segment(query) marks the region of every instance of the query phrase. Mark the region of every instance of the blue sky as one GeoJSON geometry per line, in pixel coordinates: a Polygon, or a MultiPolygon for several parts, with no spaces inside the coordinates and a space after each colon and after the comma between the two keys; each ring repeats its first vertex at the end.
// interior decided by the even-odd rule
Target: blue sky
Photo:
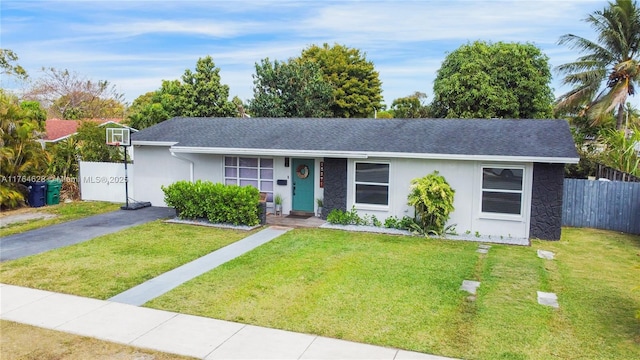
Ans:
{"type": "MultiPolygon", "coordinates": [[[[594,39],[593,33],[583,19],[590,13],[606,6],[606,1],[579,0],[445,1],[231,1],[55,1],[1,0],[0,47],[11,49],[19,55],[19,63],[36,79],[42,67],[52,67],[74,71],[94,80],[109,80],[130,102],[140,95],[159,88],[162,79],[178,79],[188,67],[193,69],[198,58],[210,55],[220,70],[222,82],[230,86],[230,95],[246,100],[252,97],[252,78],[255,63],[264,58],[284,60],[298,55],[311,44],[336,43],[359,49],[373,62],[381,77],[385,104],[390,105],[393,99],[421,91],[431,96],[435,75],[447,53],[470,41],[478,40],[534,43],[547,54],[553,67],[574,60],[578,54],[555,43],[566,32],[594,39]]],[[[557,95],[569,89],[560,86],[559,75],[554,73],[553,86],[557,95]]],[[[3,87],[19,90],[15,82],[3,78],[3,87]]],[[[631,101],[637,106],[639,96],[631,101]]]]}

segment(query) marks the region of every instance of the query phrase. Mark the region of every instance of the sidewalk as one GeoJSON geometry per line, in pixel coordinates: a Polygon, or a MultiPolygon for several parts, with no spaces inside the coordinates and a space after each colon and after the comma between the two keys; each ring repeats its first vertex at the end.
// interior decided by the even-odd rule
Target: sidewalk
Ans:
{"type": "Polygon", "coordinates": [[[180,285],[260,246],[289,231],[291,228],[276,227],[272,226],[260,231],[250,236],[233,243],[190,262],[160,275],[113,297],[108,301],[118,302],[126,304],[140,306],[153,299],[162,295],[180,285]]]}
{"type": "Polygon", "coordinates": [[[0,284],[0,319],[12,321],[138,347],[204,359],[383,359],[394,360],[415,359],[434,360],[447,358],[395,349],[261,327],[134,306],[130,305],[8,285],[0,284]]]}

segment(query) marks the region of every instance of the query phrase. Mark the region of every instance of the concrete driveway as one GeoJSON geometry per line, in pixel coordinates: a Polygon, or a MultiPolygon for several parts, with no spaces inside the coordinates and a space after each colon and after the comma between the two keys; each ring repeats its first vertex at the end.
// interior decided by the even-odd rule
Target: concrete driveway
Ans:
{"type": "Polygon", "coordinates": [[[159,207],[148,207],[136,210],[120,210],[63,223],[0,238],[0,261],[5,261],[40,253],[50,250],[83,242],[102,235],[119,231],[126,228],[156,220],[175,216],[175,210],[171,208],[159,207]]]}

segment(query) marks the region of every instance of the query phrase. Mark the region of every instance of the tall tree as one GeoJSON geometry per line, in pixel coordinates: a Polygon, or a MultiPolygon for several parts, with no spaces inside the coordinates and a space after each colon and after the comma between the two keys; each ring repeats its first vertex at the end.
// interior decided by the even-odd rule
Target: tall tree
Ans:
{"type": "Polygon", "coordinates": [[[374,112],[382,108],[382,89],[379,74],[375,69],[373,62],[367,60],[365,55],[358,50],[337,44],[331,47],[326,43],[321,47],[313,45],[303,51],[300,58],[301,61],[313,61],[318,63],[325,79],[328,83],[332,84],[334,101],[332,105],[333,116],[347,118],[372,116],[374,112]]]}
{"type": "Polygon", "coordinates": [[[556,111],[576,113],[587,116],[593,124],[600,124],[608,113],[616,111],[616,128],[621,129],[625,122],[625,104],[627,97],[635,95],[635,88],[640,81],[640,9],[636,1],[626,0],[616,0],[600,11],[596,11],[584,19],[597,32],[597,40],[593,41],[574,34],[567,34],[560,37],[559,44],[566,44],[584,54],[575,61],[557,67],[558,72],[564,74],[563,83],[573,87],[570,91],[557,98],[556,111]]]}
{"type": "Polygon", "coordinates": [[[268,58],[262,60],[260,64],[255,64],[256,72],[254,76],[254,97],[250,100],[248,109],[251,115],[261,117],[331,117],[332,113],[330,108],[333,97],[333,87],[324,80],[322,72],[317,63],[308,61],[300,61],[290,60],[286,62],[275,61],[272,63],[268,58]]]}
{"type": "Polygon", "coordinates": [[[211,57],[208,56],[197,61],[195,72],[187,69],[180,80],[163,80],[160,89],[142,95],[135,99],[131,107],[127,118],[129,125],[137,129],[148,127],[176,116],[212,117],[220,117],[237,116],[239,111],[237,107],[229,98],[229,86],[221,83],[219,69],[215,65],[211,57]]]}
{"type": "Polygon", "coordinates": [[[532,44],[510,43],[490,43],[477,41],[461,46],[447,56],[437,74],[434,84],[434,99],[431,107],[432,115],[436,117],[461,118],[547,118],[552,116],[553,93],[550,87],[551,75],[547,56],[538,48],[532,44]]]}
{"type": "Polygon", "coordinates": [[[416,91],[414,94],[404,97],[399,98],[394,100],[391,107],[395,118],[425,118],[430,116],[430,111],[429,107],[425,102],[427,95],[424,93],[416,91]]]}
{"type": "Polygon", "coordinates": [[[178,102],[179,111],[181,116],[204,117],[224,117],[235,116],[237,112],[235,105],[229,100],[229,86],[221,83],[221,79],[219,73],[220,69],[215,66],[213,59],[209,56],[198,59],[194,73],[188,68],[182,77],[182,84],[180,96],[178,102]]]}
{"type": "Polygon", "coordinates": [[[49,117],[68,119],[76,119],[110,117],[123,117],[125,107],[122,93],[118,93],[114,85],[105,80],[93,81],[77,73],[53,68],[43,68],[43,75],[36,80],[32,88],[26,93],[24,98],[39,101],[47,110],[49,117]]]}

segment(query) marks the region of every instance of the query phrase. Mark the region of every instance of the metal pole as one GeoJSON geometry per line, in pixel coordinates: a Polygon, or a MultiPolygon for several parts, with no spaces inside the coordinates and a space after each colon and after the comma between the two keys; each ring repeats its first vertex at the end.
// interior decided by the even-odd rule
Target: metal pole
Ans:
{"type": "Polygon", "coordinates": [[[128,193],[128,179],[127,160],[127,149],[126,145],[123,145],[124,153],[124,157],[125,177],[125,190],[126,202],[126,206],[127,210],[129,208],[128,193]]]}

